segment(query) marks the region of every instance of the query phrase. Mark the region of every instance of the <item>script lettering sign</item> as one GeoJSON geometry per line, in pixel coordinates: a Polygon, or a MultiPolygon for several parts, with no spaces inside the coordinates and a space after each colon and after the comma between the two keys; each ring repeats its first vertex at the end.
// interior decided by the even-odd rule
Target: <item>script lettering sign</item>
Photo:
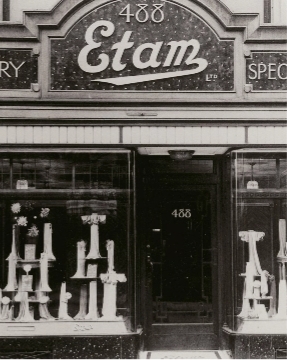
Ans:
{"type": "Polygon", "coordinates": [[[51,38],[51,67],[50,90],[149,90],[172,91],[234,91],[234,40],[220,40],[213,30],[203,20],[186,8],[170,1],[148,0],[140,3],[123,0],[112,2],[95,9],[74,25],[65,38],[51,38]]]}
{"type": "Polygon", "coordinates": [[[31,89],[31,83],[37,83],[37,73],[38,61],[37,57],[33,56],[31,50],[11,49],[0,49],[0,90],[19,89],[31,89]]]}
{"type": "Polygon", "coordinates": [[[246,80],[247,84],[252,84],[253,91],[278,91],[287,90],[287,52],[252,52],[250,59],[248,59],[246,64],[247,68],[246,80]]]}

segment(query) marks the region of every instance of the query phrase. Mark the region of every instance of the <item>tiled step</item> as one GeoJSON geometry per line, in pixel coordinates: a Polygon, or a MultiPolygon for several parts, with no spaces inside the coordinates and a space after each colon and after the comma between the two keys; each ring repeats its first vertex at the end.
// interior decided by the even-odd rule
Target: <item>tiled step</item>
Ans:
{"type": "Polygon", "coordinates": [[[150,339],[149,344],[149,348],[153,350],[161,349],[162,350],[170,350],[174,349],[181,350],[189,350],[194,349],[198,350],[209,349],[214,349],[218,347],[218,341],[216,335],[212,334],[181,334],[177,334],[171,335],[153,335],[150,339]]]}
{"type": "Polygon", "coordinates": [[[213,330],[213,324],[152,324],[151,335],[148,341],[148,348],[152,350],[200,350],[209,349],[213,350],[218,348],[218,339],[213,330]]]}
{"type": "Polygon", "coordinates": [[[152,327],[152,333],[157,335],[162,334],[176,334],[180,333],[189,334],[213,334],[214,325],[211,323],[199,323],[195,324],[185,323],[180,323],[182,324],[176,323],[178,324],[153,324],[152,327]]]}

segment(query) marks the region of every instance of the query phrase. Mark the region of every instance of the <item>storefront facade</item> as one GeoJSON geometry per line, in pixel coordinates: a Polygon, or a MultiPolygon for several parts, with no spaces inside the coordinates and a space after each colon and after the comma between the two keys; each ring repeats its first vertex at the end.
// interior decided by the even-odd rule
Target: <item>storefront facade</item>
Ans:
{"type": "Polygon", "coordinates": [[[0,119],[1,288],[0,357],[16,356],[67,358],[136,358],[141,350],[178,349],[227,349],[237,358],[278,358],[286,352],[287,341],[286,274],[286,118],[287,54],[285,26],[260,25],[257,14],[233,14],[218,1],[147,1],[143,3],[63,0],[50,12],[25,12],[23,25],[1,24],[0,54],[1,90],[0,119]]]}

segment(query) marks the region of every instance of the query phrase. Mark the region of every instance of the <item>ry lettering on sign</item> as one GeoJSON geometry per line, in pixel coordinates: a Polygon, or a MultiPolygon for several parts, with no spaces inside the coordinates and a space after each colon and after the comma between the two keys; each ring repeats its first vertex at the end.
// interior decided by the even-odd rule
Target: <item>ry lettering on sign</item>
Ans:
{"type": "Polygon", "coordinates": [[[16,64],[11,61],[0,61],[0,78],[2,78],[9,77],[9,78],[13,77],[18,78],[19,74],[19,69],[24,65],[26,61],[21,62],[20,65],[17,66],[16,64]]]}
{"type": "Polygon", "coordinates": [[[169,1],[147,0],[145,4],[123,0],[108,4],[96,9],[87,15],[72,28],[64,39],[51,39],[51,90],[134,90],[233,91],[234,87],[233,54],[234,45],[232,40],[221,41],[209,26],[189,10],[169,1]]]}
{"type": "Polygon", "coordinates": [[[287,52],[252,52],[251,58],[246,60],[247,69],[247,73],[246,84],[252,84],[253,91],[278,91],[287,90],[287,52]]]}
{"type": "Polygon", "coordinates": [[[0,49],[0,89],[4,90],[7,89],[31,89],[31,83],[37,83],[37,58],[33,56],[31,50],[0,49]]]}

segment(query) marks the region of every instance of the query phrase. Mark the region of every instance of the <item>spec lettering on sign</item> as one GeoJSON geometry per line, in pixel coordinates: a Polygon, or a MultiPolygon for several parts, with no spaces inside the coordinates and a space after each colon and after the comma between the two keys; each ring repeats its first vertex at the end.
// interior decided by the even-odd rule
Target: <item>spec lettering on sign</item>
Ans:
{"type": "Polygon", "coordinates": [[[287,91],[287,52],[276,52],[252,51],[250,57],[246,59],[246,84],[252,84],[252,91],[287,91]]]}
{"type": "Polygon", "coordinates": [[[279,79],[286,80],[287,78],[287,63],[278,64],[274,63],[264,64],[266,63],[254,64],[254,63],[249,65],[249,73],[248,77],[252,80],[256,79],[260,79],[264,77],[265,76],[267,76],[268,80],[275,80],[279,79]]]}

